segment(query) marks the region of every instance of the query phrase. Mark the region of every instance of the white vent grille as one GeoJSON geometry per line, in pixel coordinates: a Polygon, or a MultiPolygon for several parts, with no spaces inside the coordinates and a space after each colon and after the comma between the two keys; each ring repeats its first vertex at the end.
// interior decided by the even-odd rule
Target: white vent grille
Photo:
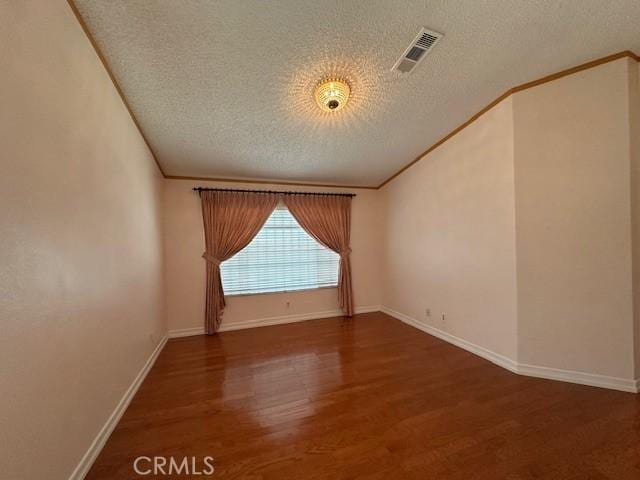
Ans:
{"type": "Polygon", "coordinates": [[[423,60],[427,53],[431,51],[443,36],[444,35],[430,30],[423,27],[413,41],[393,66],[392,71],[397,71],[405,74],[412,72],[419,62],[423,60]]]}
{"type": "Polygon", "coordinates": [[[424,32],[420,35],[419,39],[416,43],[416,45],[425,49],[428,49],[433,46],[441,35],[435,35],[428,32],[424,32]]]}

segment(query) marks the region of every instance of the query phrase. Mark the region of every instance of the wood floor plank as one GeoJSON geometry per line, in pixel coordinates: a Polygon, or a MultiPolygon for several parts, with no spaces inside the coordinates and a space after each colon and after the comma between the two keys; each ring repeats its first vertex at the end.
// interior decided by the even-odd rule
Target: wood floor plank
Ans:
{"type": "MultiPolygon", "coordinates": [[[[349,319],[337,318],[222,333],[213,337],[201,336],[170,340],[89,473],[87,480],[142,479],[132,469],[136,456],[215,457],[215,473],[209,478],[258,480],[317,479],[543,479],[640,479],[640,396],[632,394],[515,375],[476,356],[404,324],[382,313],[369,313],[349,319]]],[[[190,478],[187,474],[162,478],[190,478]]]]}

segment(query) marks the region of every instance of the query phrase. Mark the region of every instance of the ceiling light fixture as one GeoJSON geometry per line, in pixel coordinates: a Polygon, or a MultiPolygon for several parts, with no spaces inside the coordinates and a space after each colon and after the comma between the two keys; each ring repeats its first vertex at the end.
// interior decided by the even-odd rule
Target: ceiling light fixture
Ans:
{"type": "Polygon", "coordinates": [[[345,80],[333,78],[321,81],[316,87],[314,94],[317,105],[324,111],[331,112],[335,112],[341,109],[347,104],[350,93],[350,86],[345,80]]]}

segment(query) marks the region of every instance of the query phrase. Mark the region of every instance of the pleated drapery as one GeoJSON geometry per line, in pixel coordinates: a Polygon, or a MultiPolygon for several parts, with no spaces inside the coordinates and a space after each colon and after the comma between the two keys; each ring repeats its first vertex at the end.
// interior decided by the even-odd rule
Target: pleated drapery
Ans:
{"type": "Polygon", "coordinates": [[[286,195],[284,199],[284,203],[294,217],[305,231],[320,243],[340,255],[338,294],[340,306],[348,317],[353,315],[353,301],[350,256],[351,197],[345,196],[315,195],[286,195]]]}
{"type": "Polygon", "coordinates": [[[200,192],[204,227],[205,245],[206,250],[202,256],[206,261],[206,286],[205,331],[210,336],[217,331],[221,321],[225,303],[220,270],[220,263],[230,258],[248,245],[261,229],[277,205],[282,196],[275,193],[234,192],[209,190],[200,192]]]}

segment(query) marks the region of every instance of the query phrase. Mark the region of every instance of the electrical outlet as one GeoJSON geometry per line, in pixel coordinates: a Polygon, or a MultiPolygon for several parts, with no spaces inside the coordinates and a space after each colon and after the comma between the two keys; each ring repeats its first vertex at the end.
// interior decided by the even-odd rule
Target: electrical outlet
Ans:
{"type": "Polygon", "coordinates": [[[425,315],[426,317],[430,317],[431,316],[431,312],[429,308],[426,308],[425,311],[425,315]]]}

